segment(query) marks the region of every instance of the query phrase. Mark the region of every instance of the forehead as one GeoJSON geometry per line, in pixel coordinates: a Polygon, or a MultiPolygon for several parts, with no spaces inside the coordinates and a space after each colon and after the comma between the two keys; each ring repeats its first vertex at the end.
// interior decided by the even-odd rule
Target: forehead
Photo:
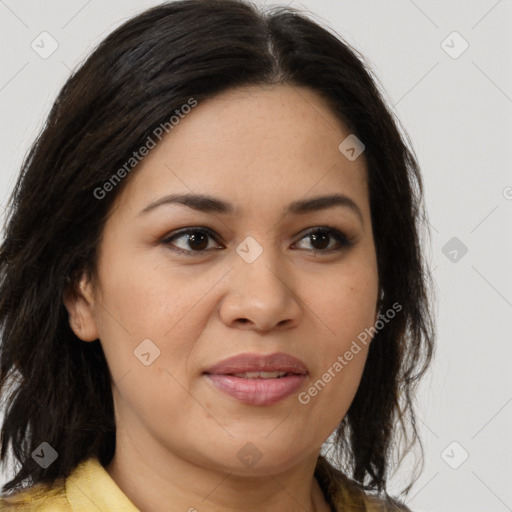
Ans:
{"type": "Polygon", "coordinates": [[[122,192],[119,201],[130,204],[133,210],[168,193],[206,193],[228,198],[230,202],[239,204],[238,213],[245,207],[273,208],[276,203],[287,203],[311,195],[321,195],[337,192],[351,196],[359,202],[362,210],[367,209],[366,167],[364,153],[354,160],[348,159],[338,146],[351,134],[319,94],[307,88],[288,85],[255,86],[225,91],[214,97],[199,103],[188,114],[183,115],[167,136],[144,158],[134,171],[135,174],[122,192]]]}

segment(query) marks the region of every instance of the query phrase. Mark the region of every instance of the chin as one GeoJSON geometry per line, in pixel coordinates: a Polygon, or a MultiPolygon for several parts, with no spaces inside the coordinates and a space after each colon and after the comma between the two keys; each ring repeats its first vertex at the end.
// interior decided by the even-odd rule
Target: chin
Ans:
{"type": "Polygon", "coordinates": [[[278,474],[288,470],[303,461],[314,450],[299,450],[296,445],[290,445],[280,441],[279,439],[272,441],[259,438],[262,441],[233,441],[233,445],[238,448],[232,451],[231,447],[224,450],[219,450],[218,458],[211,460],[212,452],[209,453],[211,464],[220,470],[225,471],[240,476],[249,476],[258,477],[278,474]]]}

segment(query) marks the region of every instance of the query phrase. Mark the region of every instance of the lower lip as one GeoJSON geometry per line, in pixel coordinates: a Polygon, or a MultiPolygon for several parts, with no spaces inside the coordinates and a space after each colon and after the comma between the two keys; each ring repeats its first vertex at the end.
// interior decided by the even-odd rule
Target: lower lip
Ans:
{"type": "Polygon", "coordinates": [[[250,405],[270,405],[280,401],[289,396],[299,389],[305,380],[306,375],[292,375],[280,378],[262,379],[249,379],[237,377],[231,375],[207,374],[206,377],[220,390],[241,402],[250,405]]]}

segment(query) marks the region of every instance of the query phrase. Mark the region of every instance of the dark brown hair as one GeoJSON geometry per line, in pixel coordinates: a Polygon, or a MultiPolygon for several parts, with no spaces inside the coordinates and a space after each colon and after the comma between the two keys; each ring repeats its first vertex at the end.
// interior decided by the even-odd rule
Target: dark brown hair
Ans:
{"type": "Polygon", "coordinates": [[[115,452],[115,427],[110,374],[99,340],[85,344],[72,332],[61,296],[84,270],[94,275],[97,250],[105,220],[127,177],[100,200],[94,194],[170,116],[191,98],[201,102],[233,87],[281,83],[309,87],[323,97],[350,132],[364,142],[372,220],[384,312],[398,302],[402,311],[374,335],[359,389],[337,432],[338,463],[345,473],[366,490],[385,491],[394,449],[398,447],[398,437],[409,440],[405,452],[419,441],[413,405],[414,392],[433,355],[434,329],[428,294],[430,277],[422,254],[420,224],[424,217],[421,176],[413,152],[384,101],[365,59],[338,36],[292,8],[276,7],[266,10],[240,0],[185,0],[161,4],[129,20],[107,37],[63,86],[44,127],[25,160],[10,200],[4,240],[0,249],[0,314],[1,334],[0,395],[5,401],[0,457],[5,464],[10,449],[19,467],[15,477],[2,487],[4,492],[22,487],[24,483],[53,483],[58,477],[66,477],[83,460],[94,455],[106,466],[115,452]],[[58,453],[58,459],[44,470],[30,456],[41,442],[48,442],[58,453]]]}

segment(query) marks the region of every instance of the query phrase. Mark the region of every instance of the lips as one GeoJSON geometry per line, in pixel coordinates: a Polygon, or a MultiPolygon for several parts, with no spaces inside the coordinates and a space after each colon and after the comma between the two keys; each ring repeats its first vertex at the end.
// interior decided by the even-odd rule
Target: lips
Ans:
{"type": "Polygon", "coordinates": [[[250,372],[282,372],[299,375],[306,375],[308,371],[306,366],[300,359],[284,353],[276,353],[269,355],[247,354],[241,354],[224,360],[207,369],[204,373],[216,375],[229,375],[240,374],[250,372]]]}
{"type": "Polygon", "coordinates": [[[204,374],[208,381],[218,390],[245,404],[262,406],[276,403],[291,395],[301,387],[307,378],[308,372],[307,368],[302,361],[290,355],[283,353],[277,353],[265,356],[254,354],[243,354],[226,359],[207,369],[204,374]]]}

